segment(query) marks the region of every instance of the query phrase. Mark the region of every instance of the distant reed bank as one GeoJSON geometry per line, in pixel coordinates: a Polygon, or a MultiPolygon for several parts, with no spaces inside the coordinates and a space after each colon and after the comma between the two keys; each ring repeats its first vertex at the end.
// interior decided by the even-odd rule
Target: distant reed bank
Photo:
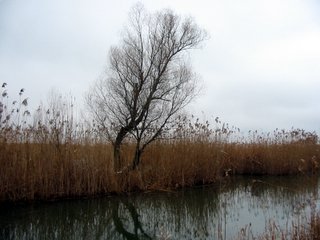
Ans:
{"type": "Polygon", "coordinates": [[[84,197],[117,193],[126,193],[132,191],[143,191],[172,189],[203,184],[208,184],[220,181],[232,175],[244,174],[261,175],[317,174],[320,160],[320,148],[318,136],[315,132],[308,132],[301,129],[279,130],[269,133],[259,133],[253,130],[243,135],[238,128],[223,123],[217,118],[211,123],[197,119],[193,116],[178,116],[172,124],[167,126],[160,138],[148,146],[142,155],[139,167],[133,171],[127,171],[126,166],[130,164],[135,149],[132,139],[126,138],[121,148],[121,160],[124,170],[116,173],[113,169],[113,148],[111,143],[106,140],[105,134],[95,122],[85,119],[81,123],[75,113],[73,97],[67,100],[60,96],[53,96],[51,103],[47,106],[40,105],[38,109],[32,115],[28,109],[28,98],[23,97],[24,89],[20,90],[18,101],[9,102],[6,89],[1,92],[0,101],[0,201],[14,201],[47,200],[62,198],[84,197]]]}
{"type": "MultiPolygon", "coordinates": [[[[19,141],[6,141],[2,138],[0,145],[0,201],[8,201],[46,199],[91,196],[102,194],[120,193],[132,191],[171,189],[202,184],[210,184],[232,175],[241,174],[259,175],[318,174],[320,151],[320,145],[316,143],[305,142],[273,143],[262,142],[240,143],[216,142],[203,139],[191,139],[187,138],[175,140],[160,140],[151,145],[143,155],[141,164],[137,170],[114,173],[112,165],[112,144],[84,141],[78,143],[70,139],[61,143],[53,140],[54,136],[50,134],[46,140],[35,142],[29,130],[28,132],[23,132],[23,140],[19,134],[19,141]]],[[[123,162],[129,164],[134,148],[129,142],[122,147],[123,162]]]]}

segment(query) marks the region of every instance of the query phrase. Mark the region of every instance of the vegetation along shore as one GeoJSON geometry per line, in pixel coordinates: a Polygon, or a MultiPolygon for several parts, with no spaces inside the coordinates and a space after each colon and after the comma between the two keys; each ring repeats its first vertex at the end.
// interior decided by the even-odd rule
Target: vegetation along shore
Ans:
{"type": "Polygon", "coordinates": [[[40,107],[32,116],[27,109],[28,104],[21,93],[21,100],[16,103],[16,109],[9,106],[3,106],[0,133],[0,201],[48,200],[60,198],[81,197],[118,193],[126,193],[132,191],[142,191],[172,189],[203,184],[208,184],[220,181],[232,175],[246,174],[259,175],[317,174],[319,165],[320,149],[318,142],[318,137],[315,132],[307,132],[301,129],[279,130],[266,134],[254,132],[250,132],[244,137],[240,137],[239,129],[223,124],[217,117],[211,126],[208,121],[202,122],[194,117],[178,116],[169,127],[170,132],[150,144],[141,157],[141,163],[134,171],[129,168],[135,149],[134,141],[130,138],[126,139],[121,149],[123,168],[119,171],[115,172],[113,168],[113,147],[95,123],[77,123],[74,116],[73,103],[61,96],[54,99],[55,104],[40,107]]]}

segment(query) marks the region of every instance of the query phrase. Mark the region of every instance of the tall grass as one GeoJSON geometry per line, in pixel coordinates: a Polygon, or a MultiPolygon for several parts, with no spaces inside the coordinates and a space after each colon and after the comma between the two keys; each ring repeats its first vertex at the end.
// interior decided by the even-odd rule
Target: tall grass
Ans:
{"type": "MultiPolygon", "coordinates": [[[[99,128],[94,122],[88,123],[78,121],[79,117],[75,117],[74,99],[55,95],[47,106],[43,105],[39,107],[35,113],[31,114],[28,109],[28,99],[23,97],[24,90],[20,90],[18,99],[14,104],[9,102],[5,87],[1,89],[0,106],[0,201],[7,201],[45,199],[86,196],[124,192],[136,190],[156,190],[212,183],[233,174],[267,174],[274,175],[297,174],[311,174],[317,172],[320,156],[320,148],[317,135],[300,129],[280,130],[265,134],[254,132],[249,132],[247,137],[241,137],[240,130],[222,123],[216,118],[213,126],[208,122],[203,122],[193,117],[178,117],[161,138],[149,146],[143,156],[138,170],[119,174],[112,172],[112,145],[107,142],[99,128]]],[[[135,148],[128,138],[122,148],[122,161],[128,165],[135,148]]]]}

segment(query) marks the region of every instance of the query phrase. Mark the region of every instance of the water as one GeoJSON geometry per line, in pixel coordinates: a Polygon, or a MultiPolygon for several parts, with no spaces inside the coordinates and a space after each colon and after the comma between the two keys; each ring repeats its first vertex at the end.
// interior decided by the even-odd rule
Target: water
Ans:
{"type": "Polygon", "coordinates": [[[286,232],[294,223],[301,226],[307,222],[311,211],[318,207],[318,180],[310,177],[266,177],[262,178],[236,177],[226,183],[171,192],[143,193],[119,197],[108,197],[85,200],[68,200],[55,202],[12,205],[0,205],[0,239],[227,239],[240,238],[241,232],[246,234],[246,238],[271,231],[286,232]]]}

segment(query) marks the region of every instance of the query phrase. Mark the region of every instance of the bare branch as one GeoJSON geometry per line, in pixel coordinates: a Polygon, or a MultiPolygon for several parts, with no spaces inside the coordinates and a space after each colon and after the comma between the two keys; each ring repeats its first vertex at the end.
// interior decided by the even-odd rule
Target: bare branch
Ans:
{"type": "Polygon", "coordinates": [[[120,158],[120,146],[125,137],[129,134],[137,140],[137,157],[142,153],[146,146],[159,137],[168,122],[193,99],[197,90],[196,77],[192,72],[192,67],[185,62],[185,52],[197,47],[206,37],[206,32],[197,26],[192,18],[182,18],[170,10],[165,10],[152,14],[148,14],[142,5],[138,3],[129,14],[130,23],[125,30],[123,38],[120,44],[111,48],[109,52],[109,60],[105,78],[97,82],[90,91],[90,95],[87,99],[94,117],[103,127],[113,124],[114,128],[107,128],[107,135],[115,145],[115,164],[119,164],[120,158]]]}

